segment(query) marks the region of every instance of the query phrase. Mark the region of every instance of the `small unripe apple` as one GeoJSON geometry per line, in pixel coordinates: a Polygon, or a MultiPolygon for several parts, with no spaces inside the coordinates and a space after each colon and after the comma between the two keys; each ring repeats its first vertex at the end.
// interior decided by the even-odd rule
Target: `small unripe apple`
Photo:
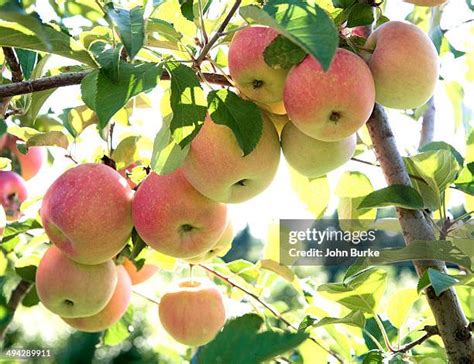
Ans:
{"type": "Polygon", "coordinates": [[[403,0],[404,2],[413,4],[417,6],[430,7],[438,6],[443,4],[447,2],[447,0],[403,0]]]}
{"type": "Polygon", "coordinates": [[[373,109],[375,98],[374,80],[366,63],[357,55],[344,49],[338,48],[328,71],[324,71],[319,62],[313,56],[307,56],[304,61],[293,68],[288,75],[285,85],[284,96],[285,105],[289,118],[295,125],[299,129],[310,137],[324,141],[338,141],[346,138],[355,133],[368,119],[373,109]]]}
{"type": "Polygon", "coordinates": [[[200,131],[191,143],[191,147],[182,167],[184,173],[189,182],[202,194],[215,201],[226,203],[236,203],[245,201],[257,195],[266,189],[272,181],[278,167],[280,155],[280,148],[278,134],[273,125],[267,118],[263,118],[263,131],[260,139],[254,150],[244,157],[242,151],[232,131],[228,126],[215,123],[211,118],[207,117],[200,131]]]}
{"type": "Polygon", "coordinates": [[[267,104],[277,103],[282,100],[283,94],[283,89],[288,70],[280,69],[274,69],[267,65],[263,57],[263,53],[267,46],[278,36],[278,32],[270,28],[259,26],[253,26],[236,32],[233,38],[229,49],[228,56],[229,71],[231,76],[241,93],[250,99],[257,102],[267,104]]]}
{"type": "Polygon", "coordinates": [[[144,264],[139,271],[133,263],[133,262],[126,258],[123,263],[123,266],[129,275],[131,280],[133,286],[134,285],[139,284],[149,279],[158,271],[158,267],[154,265],[148,264],[144,264]]]}
{"type": "Polygon", "coordinates": [[[397,21],[390,21],[383,24],[374,31],[367,40],[364,48],[373,49],[373,53],[368,56],[368,64],[375,80],[376,96],[376,101],[384,106],[397,109],[409,109],[421,106],[433,95],[438,76],[438,57],[436,49],[428,36],[418,27],[410,23],[397,21]]]}
{"type": "Polygon", "coordinates": [[[27,188],[24,179],[16,173],[12,171],[0,171],[0,202],[4,209],[8,221],[12,221],[17,220],[21,216],[20,209],[20,204],[27,199],[28,195],[27,188]]]}
{"type": "Polygon", "coordinates": [[[52,312],[64,317],[79,317],[88,316],[96,314],[104,308],[114,292],[117,282],[117,275],[115,266],[111,260],[97,265],[85,265],[74,262],[61,252],[54,244],[46,252],[42,258],[37,269],[35,282],[38,296],[43,305],[52,312]]]}
{"type": "Polygon", "coordinates": [[[133,221],[139,235],[150,247],[164,254],[180,258],[188,258],[201,254],[210,249],[223,234],[227,221],[227,209],[225,205],[211,200],[200,193],[187,181],[180,169],[166,176],[161,176],[153,172],[148,175],[138,188],[133,201],[133,221]]]}
{"type": "Polygon", "coordinates": [[[346,163],[354,154],[357,142],[356,133],[345,139],[334,142],[326,142],[311,138],[302,132],[290,122],[284,127],[281,137],[281,141],[283,153],[288,164],[298,172],[303,175],[310,178],[316,178],[322,176],[346,163]]]}
{"type": "Polygon", "coordinates": [[[82,264],[99,264],[112,258],[123,249],[131,233],[133,225],[131,209],[133,193],[126,181],[118,172],[106,165],[89,163],[80,165],[65,172],[51,185],[44,197],[41,209],[41,216],[45,230],[52,242],[62,250],[68,257],[82,264]]]}
{"type": "Polygon", "coordinates": [[[201,346],[211,341],[221,329],[225,322],[225,309],[222,296],[215,285],[209,282],[197,280],[188,280],[180,283],[176,288],[169,291],[162,296],[159,306],[159,315],[161,323],[165,329],[176,341],[189,346],[201,346]]]}
{"type": "Polygon", "coordinates": [[[233,231],[232,224],[229,222],[222,236],[213,247],[206,252],[198,256],[186,259],[186,261],[192,264],[197,264],[208,261],[217,256],[221,257],[227,254],[227,253],[232,247],[233,235],[233,231]]]}
{"type": "Polygon", "coordinates": [[[62,317],[63,320],[71,326],[78,330],[85,332],[98,332],[106,330],[118,321],[125,313],[128,307],[130,301],[132,289],[131,288],[131,281],[125,269],[121,266],[116,266],[118,280],[116,287],[112,296],[104,308],[99,312],[92,316],[73,318],[68,318],[62,317]]]}

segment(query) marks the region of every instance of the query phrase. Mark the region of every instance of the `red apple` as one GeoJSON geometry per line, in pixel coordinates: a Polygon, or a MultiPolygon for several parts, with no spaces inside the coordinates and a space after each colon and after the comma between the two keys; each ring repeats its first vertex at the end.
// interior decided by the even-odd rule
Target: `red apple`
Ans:
{"type": "Polygon", "coordinates": [[[20,208],[21,203],[26,200],[28,193],[24,179],[16,173],[12,171],[0,171],[0,202],[4,209],[8,220],[11,221],[18,219],[21,215],[20,208]]]}

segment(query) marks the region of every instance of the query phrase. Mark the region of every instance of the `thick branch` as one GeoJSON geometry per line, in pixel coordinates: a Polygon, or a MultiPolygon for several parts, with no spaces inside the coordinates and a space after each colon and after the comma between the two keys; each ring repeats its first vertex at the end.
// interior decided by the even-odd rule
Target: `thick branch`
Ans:
{"type": "MultiPolygon", "coordinates": [[[[254,299],[256,301],[264,307],[274,316],[279,320],[289,327],[297,331],[299,329],[290,322],[285,318],[276,310],[264,301],[260,299],[260,297],[235,283],[225,276],[207,266],[202,264],[197,265],[214,275],[231,286],[238,289],[254,299]]],[[[342,359],[335,353],[328,349],[323,346],[317,340],[310,336],[309,339],[317,345],[326,352],[335,358],[338,362],[343,363],[342,359]]]]}
{"type": "Polygon", "coordinates": [[[7,304],[7,307],[10,312],[9,318],[0,327],[0,340],[4,340],[3,339],[8,328],[8,327],[12,320],[15,312],[19,304],[28,292],[32,285],[29,281],[21,280],[17,286],[13,291],[11,295],[10,299],[7,304]]]}
{"type": "Polygon", "coordinates": [[[420,149],[424,145],[429,143],[433,140],[435,127],[435,119],[436,111],[433,96],[427,103],[427,108],[423,115],[422,120],[422,130],[421,128],[419,147],[420,149]]]}
{"type": "MultiPolygon", "coordinates": [[[[448,357],[452,363],[469,363],[474,362],[474,340],[468,328],[468,322],[463,312],[454,289],[447,290],[438,297],[430,286],[426,291],[427,299],[435,318],[440,335],[443,340],[448,357]]],[[[402,159],[397,149],[395,139],[389,125],[385,111],[380,105],[375,105],[374,110],[367,124],[377,157],[388,185],[400,184],[410,186],[410,179],[402,159]]],[[[402,229],[404,238],[407,246],[417,240],[436,240],[433,230],[421,211],[397,208],[397,213],[402,229]]],[[[430,267],[443,271],[447,270],[444,263],[439,261],[415,261],[414,265],[420,276],[430,267]]]]}
{"type": "MultiPolygon", "coordinates": [[[[54,88],[80,84],[82,80],[90,71],[81,71],[83,72],[65,73],[60,75],[42,78],[34,80],[18,82],[4,85],[0,85],[0,98],[9,97],[45,90],[54,88]]],[[[226,86],[231,86],[225,76],[212,73],[203,73],[206,80],[210,83],[226,86]]],[[[164,70],[160,78],[163,80],[170,80],[170,75],[164,70]]]]}

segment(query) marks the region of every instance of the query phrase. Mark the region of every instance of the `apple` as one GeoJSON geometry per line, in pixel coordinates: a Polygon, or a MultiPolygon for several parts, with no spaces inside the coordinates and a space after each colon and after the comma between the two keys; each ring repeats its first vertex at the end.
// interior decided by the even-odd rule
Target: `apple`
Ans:
{"type": "Polygon", "coordinates": [[[7,155],[13,162],[13,164],[19,167],[19,171],[21,175],[25,180],[29,180],[37,174],[45,161],[45,154],[43,148],[39,147],[33,147],[29,148],[26,154],[21,153],[18,149],[16,145],[18,138],[12,135],[5,134],[2,138],[2,142],[0,142],[0,149],[2,149],[2,155],[7,155]]]}
{"type": "Polygon", "coordinates": [[[123,263],[123,267],[124,267],[130,277],[132,285],[140,284],[150,278],[158,271],[158,267],[150,264],[144,264],[139,271],[133,263],[133,262],[126,258],[123,263]]]}
{"type": "Polygon", "coordinates": [[[281,133],[285,125],[289,122],[289,118],[286,114],[282,115],[272,113],[268,112],[262,112],[262,118],[266,118],[272,122],[279,136],[281,136],[281,133]]]}
{"type": "Polygon", "coordinates": [[[70,318],[62,317],[64,321],[75,329],[85,332],[98,332],[103,331],[115,324],[125,313],[128,307],[130,301],[132,289],[131,288],[132,285],[131,280],[123,266],[117,266],[116,269],[118,279],[117,284],[112,296],[104,308],[99,312],[93,315],[85,317],[70,318]]]}
{"type": "Polygon", "coordinates": [[[447,2],[447,0],[403,0],[404,2],[416,5],[416,6],[431,7],[438,6],[443,4],[447,2]]]}
{"type": "Polygon", "coordinates": [[[233,235],[233,231],[232,224],[229,222],[223,234],[220,239],[216,242],[214,246],[206,252],[198,256],[186,259],[186,261],[192,264],[197,264],[208,261],[217,256],[221,257],[227,254],[227,253],[232,247],[233,235]]]}
{"type": "Polygon", "coordinates": [[[134,224],[139,235],[150,247],[164,254],[180,258],[187,258],[199,255],[210,249],[223,234],[227,221],[227,207],[223,204],[212,201],[197,191],[184,177],[182,171],[179,169],[170,174],[161,176],[153,172],[149,174],[139,187],[135,195],[132,206],[134,224]]]}
{"type": "Polygon", "coordinates": [[[94,315],[103,309],[112,296],[117,283],[117,275],[115,266],[111,260],[97,265],[85,265],[77,263],[71,260],[59,250],[56,246],[52,245],[43,256],[37,269],[35,282],[39,299],[45,307],[54,313],[64,317],[78,317],[94,315]]]}
{"type": "Polygon", "coordinates": [[[86,264],[99,264],[112,258],[124,248],[131,233],[133,225],[131,208],[132,204],[133,192],[128,185],[126,180],[116,171],[110,167],[103,164],[88,163],[80,165],[65,172],[50,186],[44,197],[40,213],[44,228],[49,238],[69,257],[79,263],[86,264]]]}
{"type": "Polygon", "coordinates": [[[275,175],[278,167],[280,155],[280,148],[278,134],[270,120],[263,118],[263,130],[262,135],[256,147],[251,153],[244,157],[242,152],[232,131],[229,127],[214,123],[208,115],[198,134],[193,140],[188,154],[183,164],[183,172],[190,183],[202,194],[215,201],[226,203],[235,203],[245,201],[259,194],[269,186],[275,175]]]}
{"type": "Polygon", "coordinates": [[[178,286],[165,293],[160,300],[159,309],[159,318],[164,328],[176,341],[189,346],[200,346],[205,344],[212,340],[222,328],[225,322],[225,309],[221,294],[215,285],[207,281],[195,280],[181,281],[178,286]]]}
{"type": "Polygon", "coordinates": [[[269,104],[256,103],[260,108],[270,113],[278,115],[286,115],[287,113],[286,109],[285,108],[283,100],[278,102],[269,104]]]}
{"type": "Polygon", "coordinates": [[[0,205],[0,242],[2,241],[4,233],[6,226],[6,221],[7,223],[5,211],[2,205],[0,205]]]}
{"type": "Polygon", "coordinates": [[[326,142],[311,138],[302,132],[290,122],[283,129],[281,137],[281,143],[284,156],[289,165],[298,172],[303,175],[310,178],[316,178],[322,176],[346,163],[354,154],[357,142],[357,135],[353,134],[347,138],[334,142],[326,142]]]}
{"type": "Polygon", "coordinates": [[[272,104],[281,101],[283,96],[283,89],[288,70],[280,69],[274,69],[266,64],[263,55],[265,48],[278,36],[278,32],[268,27],[256,26],[246,28],[235,33],[231,42],[228,54],[228,60],[229,72],[238,89],[250,99],[257,102],[265,104],[272,104]]]}
{"type": "Polygon", "coordinates": [[[285,83],[284,96],[285,105],[289,118],[297,128],[312,138],[324,141],[338,141],[346,138],[355,133],[368,119],[374,106],[375,94],[374,82],[369,69],[363,60],[355,54],[344,49],[338,48],[328,71],[324,71],[318,61],[313,56],[308,56],[299,64],[291,70],[285,83]]]}
{"type": "Polygon", "coordinates": [[[438,57],[436,49],[428,36],[416,26],[406,22],[390,21],[383,24],[372,33],[367,40],[365,48],[373,49],[373,53],[368,56],[368,64],[375,80],[376,94],[376,101],[384,106],[397,109],[404,109],[415,108],[424,104],[433,95],[438,76],[438,57]]]}
{"type": "Polygon", "coordinates": [[[0,171],[0,201],[5,211],[7,220],[12,221],[17,220],[21,216],[20,207],[21,203],[27,199],[28,195],[27,188],[24,179],[16,173],[12,171],[0,171]]]}

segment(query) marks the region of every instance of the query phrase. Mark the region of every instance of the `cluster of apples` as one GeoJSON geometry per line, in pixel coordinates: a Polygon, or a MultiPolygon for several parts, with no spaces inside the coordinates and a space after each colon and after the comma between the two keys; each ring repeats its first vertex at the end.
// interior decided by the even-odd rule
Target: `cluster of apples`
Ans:
{"type": "MultiPolygon", "coordinates": [[[[116,265],[114,260],[127,244],[134,226],[147,244],[162,253],[197,263],[225,253],[230,247],[232,239],[232,227],[227,222],[226,205],[209,200],[194,189],[184,177],[181,169],[164,177],[152,172],[141,184],[135,194],[126,180],[119,172],[104,164],[85,163],[66,171],[51,185],[44,197],[40,213],[44,229],[53,244],[42,257],[36,273],[36,289],[41,302],[48,309],[59,316],[72,327],[85,332],[103,331],[119,320],[127,310],[132,292],[131,285],[143,282],[156,272],[156,267],[147,264],[139,270],[127,258],[124,263],[116,265]]],[[[163,295],[159,307],[159,316],[164,328],[179,342],[189,345],[201,345],[211,340],[224,325],[225,315],[223,299],[217,287],[205,280],[194,279],[182,281],[163,295]]]]}
{"type": "Polygon", "coordinates": [[[438,59],[436,49],[426,34],[416,26],[406,22],[390,21],[378,27],[368,38],[360,55],[341,48],[337,49],[329,70],[325,71],[314,57],[309,55],[300,63],[288,70],[281,68],[272,68],[264,61],[264,50],[279,34],[271,28],[258,26],[246,28],[236,33],[231,43],[228,56],[230,74],[243,97],[253,100],[263,109],[271,112],[267,116],[281,129],[281,144],[284,156],[290,166],[307,177],[316,178],[344,164],[352,157],[356,147],[356,133],[366,122],[370,116],[375,102],[387,107],[399,109],[415,108],[422,105],[432,96],[438,76],[438,59]],[[287,124],[279,117],[274,114],[287,114],[287,124]]]}
{"type": "Polygon", "coordinates": [[[44,151],[39,147],[35,147],[29,148],[26,154],[21,153],[16,146],[17,138],[12,135],[4,134],[0,139],[0,155],[10,159],[15,170],[20,172],[10,171],[0,171],[0,237],[3,233],[3,230],[5,226],[6,220],[11,221],[17,220],[20,216],[20,205],[28,196],[28,191],[25,181],[34,177],[40,170],[44,162],[44,151]]]}

